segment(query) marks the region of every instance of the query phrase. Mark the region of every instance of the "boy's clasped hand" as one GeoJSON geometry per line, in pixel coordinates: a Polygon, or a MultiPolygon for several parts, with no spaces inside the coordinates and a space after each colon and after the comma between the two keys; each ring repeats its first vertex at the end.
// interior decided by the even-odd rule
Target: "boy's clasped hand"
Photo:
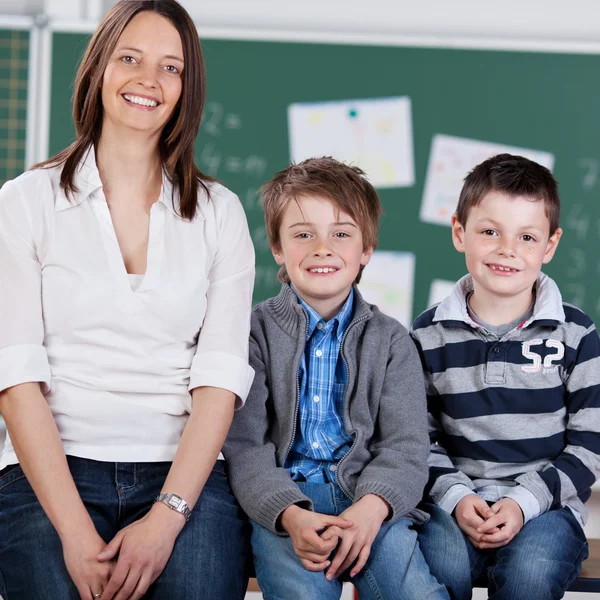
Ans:
{"type": "Polygon", "coordinates": [[[517,502],[510,498],[503,498],[490,506],[484,499],[475,494],[469,494],[461,499],[455,508],[454,515],[459,526],[473,546],[479,549],[495,549],[506,545],[514,538],[524,525],[524,519],[522,511],[517,502]]]}
{"type": "Polygon", "coordinates": [[[289,534],[295,551],[305,568],[310,571],[322,571],[327,569],[326,578],[330,581],[339,576],[354,564],[349,576],[354,577],[365,565],[370,554],[371,546],[379,531],[383,522],[389,514],[389,506],[384,500],[373,494],[367,494],[337,517],[307,510],[295,505],[288,507],[281,515],[281,525],[289,534]]]}

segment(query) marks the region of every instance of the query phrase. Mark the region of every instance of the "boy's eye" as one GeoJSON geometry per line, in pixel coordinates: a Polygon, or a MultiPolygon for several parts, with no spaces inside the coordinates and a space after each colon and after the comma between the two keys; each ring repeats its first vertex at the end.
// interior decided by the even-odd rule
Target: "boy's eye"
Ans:
{"type": "Polygon", "coordinates": [[[535,241],[535,238],[529,234],[524,234],[522,237],[523,240],[527,242],[531,241],[535,241]]]}
{"type": "Polygon", "coordinates": [[[310,236],[310,234],[305,232],[303,233],[299,233],[295,236],[298,238],[303,239],[308,239],[310,236]]]}
{"type": "Polygon", "coordinates": [[[495,230],[491,229],[484,229],[482,233],[487,236],[492,236],[496,235],[496,234],[495,230]]]}
{"type": "Polygon", "coordinates": [[[341,238],[343,238],[350,237],[348,233],[344,232],[336,232],[335,236],[341,238]]]}

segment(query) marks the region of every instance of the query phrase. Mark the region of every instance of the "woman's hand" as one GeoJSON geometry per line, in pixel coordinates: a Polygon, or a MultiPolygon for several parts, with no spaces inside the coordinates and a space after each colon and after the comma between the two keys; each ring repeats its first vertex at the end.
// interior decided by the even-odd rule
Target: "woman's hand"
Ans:
{"type": "Polygon", "coordinates": [[[92,600],[95,594],[100,594],[106,587],[115,564],[114,560],[109,560],[102,562],[98,560],[98,553],[104,549],[106,545],[96,531],[92,530],[87,534],[75,536],[62,540],[63,554],[67,570],[77,589],[82,600],[92,600]]]}
{"type": "Polygon", "coordinates": [[[139,600],[164,569],[171,555],[176,538],[185,524],[184,516],[159,503],[155,503],[147,515],[120,531],[97,557],[101,562],[110,561],[118,554],[117,560],[108,584],[103,590],[101,600],[139,600]]]}

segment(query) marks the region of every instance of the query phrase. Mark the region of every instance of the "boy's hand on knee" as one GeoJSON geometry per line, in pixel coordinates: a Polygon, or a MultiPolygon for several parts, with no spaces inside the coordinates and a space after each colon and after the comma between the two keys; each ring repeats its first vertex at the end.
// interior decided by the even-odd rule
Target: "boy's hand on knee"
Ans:
{"type": "MultiPolygon", "coordinates": [[[[475,494],[471,494],[462,498],[456,506],[454,512],[454,516],[460,528],[474,546],[479,548],[483,535],[478,530],[487,520],[495,515],[495,514],[484,499],[475,494]]],[[[492,529],[487,533],[492,533],[492,529]]]]}
{"type": "Polygon", "coordinates": [[[483,524],[478,527],[478,531],[482,536],[478,547],[482,549],[498,548],[504,546],[510,542],[521,529],[524,523],[524,518],[522,510],[518,503],[514,500],[510,498],[503,498],[490,507],[494,514],[486,520],[483,524]]]}
{"type": "Polygon", "coordinates": [[[355,563],[350,573],[351,578],[355,576],[365,565],[369,557],[372,544],[378,533],[385,518],[389,515],[390,507],[382,498],[373,494],[367,494],[340,515],[354,523],[352,527],[339,532],[341,542],[337,549],[336,554],[326,575],[327,579],[331,580],[340,575],[355,563]]]}
{"type": "Polygon", "coordinates": [[[330,527],[336,527],[335,531],[340,531],[352,527],[353,523],[345,518],[318,513],[304,509],[296,505],[291,505],[281,514],[281,525],[289,534],[295,551],[305,568],[310,571],[322,571],[330,565],[329,556],[338,543],[338,536],[330,534],[324,538],[318,534],[330,527]]]}

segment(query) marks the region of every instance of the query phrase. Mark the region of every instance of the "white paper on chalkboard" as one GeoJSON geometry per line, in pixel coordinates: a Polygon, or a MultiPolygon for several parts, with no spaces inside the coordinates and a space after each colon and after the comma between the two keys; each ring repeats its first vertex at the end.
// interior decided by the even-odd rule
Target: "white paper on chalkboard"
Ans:
{"type": "Polygon", "coordinates": [[[433,138],[427,171],[420,214],[421,221],[450,226],[452,215],[455,211],[462,186],[465,177],[474,167],[488,158],[501,153],[507,153],[521,155],[535,161],[551,170],[554,165],[555,156],[547,152],[469,139],[438,134],[433,138]]]}
{"type": "Polygon", "coordinates": [[[415,255],[409,252],[375,251],[369,263],[364,270],[358,287],[365,300],[370,303],[377,305],[382,312],[396,319],[408,328],[412,323],[412,308],[414,283],[415,255]]]}
{"type": "Polygon", "coordinates": [[[370,182],[376,187],[380,188],[413,186],[415,180],[414,167],[411,103],[408,97],[354,100],[314,103],[294,103],[288,107],[288,119],[291,161],[298,162],[311,157],[331,156],[346,163],[358,166],[365,171],[370,182]]]}
{"type": "Polygon", "coordinates": [[[428,307],[430,307],[441,302],[453,292],[456,282],[438,279],[434,279],[431,283],[428,302],[428,307]]]}

